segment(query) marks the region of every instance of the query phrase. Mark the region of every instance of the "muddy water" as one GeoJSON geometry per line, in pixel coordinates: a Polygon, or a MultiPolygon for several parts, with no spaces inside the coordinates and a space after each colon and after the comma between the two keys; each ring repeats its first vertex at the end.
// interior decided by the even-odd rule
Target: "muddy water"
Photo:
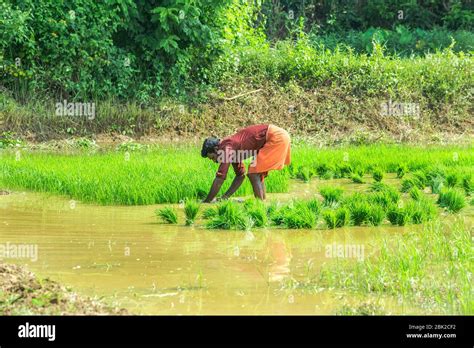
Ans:
{"type": "MultiPolygon", "coordinates": [[[[33,244],[38,246],[38,257],[5,259],[9,262],[26,264],[36,273],[70,286],[79,293],[101,297],[107,302],[124,307],[137,314],[335,314],[344,304],[359,303],[361,299],[342,292],[323,290],[311,293],[289,290],[286,285],[291,279],[304,280],[327,262],[338,262],[337,251],[340,246],[354,246],[344,255],[353,262],[376,251],[372,245],[378,238],[399,233],[403,230],[391,227],[337,229],[333,231],[322,230],[293,230],[257,229],[251,232],[233,231],[209,231],[198,227],[172,226],[158,223],[153,212],[158,206],[127,207],[86,205],[63,198],[44,194],[15,192],[10,195],[0,196],[0,244],[33,244]]],[[[415,309],[406,307],[389,298],[379,299],[388,313],[417,313],[415,309]]],[[[313,190],[313,184],[294,183],[292,190],[304,196],[313,190]]],[[[274,198],[287,198],[296,194],[273,195],[274,198]]]]}

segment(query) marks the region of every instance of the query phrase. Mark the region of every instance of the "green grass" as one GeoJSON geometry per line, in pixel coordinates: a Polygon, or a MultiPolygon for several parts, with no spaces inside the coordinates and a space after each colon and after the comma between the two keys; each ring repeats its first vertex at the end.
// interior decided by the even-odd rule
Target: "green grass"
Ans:
{"type": "Polygon", "coordinates": [[[186,225],[190,225],[194,224],[194,222],[198,214],[200,206],[200,204],[197,200],[187,199],[184,204],[184,209],[186,220],[186,225]]]}
{"type": "Polygon", "coordinates": [[[420,230],[412,230],[405,234],[396,236],[396,240],[382,240],[377,243],[378,252],[374,255],[366,258],[361,262],[344,261],[324,266],[320,273],[313,282],[314,288],[331,287],[378,295],[392,295],[402,299],[409,304],[416,304],[427,310],[437,313],[463,314],[470,315],[474,314],[474,303],[472,299],[472,261],[474,257],[470,229],[461,218],[443,225],[438,219],[428,223],[420,230]]]}
{"type": "Polygon", "coordinates": [[[217,214],[206,222],[206,227],[209,229],[222,229],[226,230],[233,229],[238,229],[245,230],[248,225],[247,217],[248,218],[242,205],[229,200],[219,203],[217,207],[217,214]]]}
{"type": "Polygon", "coordinates": [[[296,201],[289,205],[284,211],[283,219],[283,223],[286,228],[293,229],[306,229],[315,228],[317,221],[317,214],[309,207],[307,202],[301,201],[296,201]]]}
{"type": "MultiPolygon", "coordinates": [[[[115,151],[87,150],[64,153],[47,153],[22,149],[20,161],[16,161],[16,150],[2,150],[0,165],[0,186],[9,189],[29,189],[34,191],[55,193],[65,195],[79,201],[110,205],[138,205],[164,203],[177,203],[188,198],[203,198],[211,186],[218,165],[200,157],[198,146],[184,145],[166,146],[160,145],[130,152],[128,160],[123,152],[115,151]]],[[[415,181],[415,185],[403,183],[407,188],[403,190],[407,192],[413,187],[422,188],[423,184],[417,181],[430,172],[437,173],[443,177],[455,173],[461,178],[472,176],[474,164],[474,151],[469,147],[448,146],[442,147],[422,147],[390,145],[350,146],[334,148],[318,148],[304,143],[294,145],[292,156],[292,167],[281,171],[271,171],[266,181],[267,193],[288,191],[290,177],[295,177],[294,168],[304,167],[320,176],[349,177],[354,174],[361,176],[377,167],[385,173],[395,173],[398,167],[405,162],[410,174],[402,179],[415,181]],[[348,162],[342,161],[346,153],[350,154],[348,162]],[[458,154],[457,160],[453,161],[453,152],[458,154]]],[[[251,184],[246,180],[235,195],[252,195],[251,184]]],[[[232,169],[221,191],[228,189],[233,176],[232,169]]],[[[334,197],[332,190],[328,194],[328,200],[338,199],[339,193],[334,197]]],[[[427,180],[431,182],[435,179],[431,176],[427,180]]],[[[472,181],[469,181],[468,187],[472,187],[472,181]]]]}
{"type": "Polygon", "coordinates": [[[156,210],[156,214],[163,222],[171,224],[177,224],[178,222],[178,218],[176,209],[170,206],[169,206],[156,210]]]}
{"type": "Polygon", "coordinates": [[[461,209],[465,207],[466,203],[465,197],[462,191],[455,189],[451,188],[447,189],[441,191],[437,202],[441,207],[446,208],[449,212],[458,213],[461,209]]]}
{"type": "Polygon", "coordinates": [[[363,178],[359,175],[358,174],[354,174],[351,176],[351,180],[355,183],[364,183],[364,182],[363,178]]]}
{"type": "Polygon", "coordinates": [[[268,223],[267,209],[263,201],[256,199],[250,199],[245,202],[244,206],[247,214],[252,219],[254,227],[265,227],[268,223]]]}

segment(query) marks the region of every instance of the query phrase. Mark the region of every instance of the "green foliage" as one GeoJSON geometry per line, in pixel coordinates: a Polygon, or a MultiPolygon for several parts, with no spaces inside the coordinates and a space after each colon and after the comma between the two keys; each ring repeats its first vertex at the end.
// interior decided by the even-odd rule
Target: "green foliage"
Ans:
{"type": "Polygon", "coordinates": [[[406,207],[399,207],[395,205],[392,205],[387,211],[387,217],[390,222],[392,225],[396,225],[403,226],[410,222],[412,218],[412,213],[410,209],[411,208],[410,206],[406,207]]]}
{"type": "Polygon", "coordinates": [[[471,195],[474,191],[474,181],[472,177],[472,175],[467,175],[463,177],[462,182],[463,189],[465,190],[466,195],[471,195]]]}
{"type": "Polygon", "coordinates": [[[449,188],[450,189],[445,189],[440,192],[439,197],[437,202],[441,207],[446,208],[449,212],[456,213],[460,211],[466,204],[465,197],[462,191],[457,189],[449,188]]]}
{"type": "Polygon", "coordinates": [[[170,206],[167,206],[160,209],[157,209],[155,212],[157,216],[157,217],[161,218],[162,221],[169,224],[177,224],[178,220],[177,213],[176,209],[170,206]]]}
{"type": "Polygon", "coordinates": [[[348,204],[348,208],[350,213],[350,218],[354,226],[359,226],[367,222],[371,207],[365,198],[366,197],[361,197],[353,196],[356,198],[348,204]]]}

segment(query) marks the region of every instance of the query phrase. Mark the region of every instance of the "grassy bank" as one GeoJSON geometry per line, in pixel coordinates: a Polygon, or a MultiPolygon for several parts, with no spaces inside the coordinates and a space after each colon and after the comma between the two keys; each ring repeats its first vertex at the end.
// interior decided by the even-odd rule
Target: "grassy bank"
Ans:
{"type": "MultiPolygon", "coordinates": [[[[176,203],[187,198],[202,198],[207,192],[217,171],[217,164],[200,157],[199,146],[184,145],[168,146],[163,145],[147,148],[119,147],[118,151],[102,151],[92,148],[67,154],[61,153],[47,153],[22,150],[3,150],[0,165],[0,184],[3,188],[24,189],[62,194],[81,201],[103,204],[122,204],[129,205],[163,203],[176,203]]],[[[287,192],[290,178],[301,178],[309,181],[314,175],[324,179],[335,178],[350,178],[355,174],[372,174],[376,170],[387,172],[396,172],[400,167],[407,171],[406,176],[407,186],[422,180],[422,188],[434,183],[426,175],[433,179],[438,176],[442,182],[446,182],[448,176],[454,176],[454,185],[463,190],[464,179],[471,177],[474,165],[474,156],[471,147],[421,147],[378,145],[318,149],[313,146],[301,144],[294,144],[292,164],[284,170],[271,172],[266,181],[268,192],[287,192]]],[[[247,180],[236,195],[248,195],[253,192],[247,180]]],[[[229,186],[233,176],[231,169],[223,189],[229,186]]]]}
{"type": "Polygon", "coordinates": [[[78,295],[67,288],[51,280],[39,278],[22,266],[0,263],[0,315],[84,315],[127,314],[126,310],[111,307],[102,303],[98,300],[78,295]]]}
{"type": "Polygon", "coordinates": [[[471,237],[470,226],[459,217],[454,224],[445,222],[435,221],[424,226],[421,231],[412,231],[407,234],[398,236],[395,242],[386,241],[380,244],[380,248],[376,255],[358,263],[342,261],[330,266],[325,267],[315,281],[319,286],[334,286],[354,291],[365,293],[387,294],[397,296],[402,301],[407,300],[435,313],[465,314],[470,315],[474,314],[474,299],[472,289],[472,260],[474,256],[471,237]]]}

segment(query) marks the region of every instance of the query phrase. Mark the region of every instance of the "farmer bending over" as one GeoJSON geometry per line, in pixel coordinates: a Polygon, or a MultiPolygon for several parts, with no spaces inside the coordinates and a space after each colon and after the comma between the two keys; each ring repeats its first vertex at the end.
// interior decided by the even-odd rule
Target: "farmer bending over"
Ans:
{"type": "Polygon", "coordinates": [[[255,197],[264,200],[266,197],[266,190],[264,180],[270,170],[279,170],[283,169],[284,165],[289,165],[291,154],[290,137],[285,130],[274,125],[255,125],[243,129],[231,136],[225,138],[221,140],[214,137],[210,137],[205,140],[201,152],[202,157],[206,157],[220,164],[216,177],[208,194],[204,202],[211,202],[217,195],[226,177],[230,165],[232,165],[236,175],[231,185],[227,191],[222,197],[222,199],[227,199],[240,187],[245,178],[245,167],[242,161],[247,158],[253,157],[253,162],[249,165],[248,176],[252,185],[255,197]]]}

